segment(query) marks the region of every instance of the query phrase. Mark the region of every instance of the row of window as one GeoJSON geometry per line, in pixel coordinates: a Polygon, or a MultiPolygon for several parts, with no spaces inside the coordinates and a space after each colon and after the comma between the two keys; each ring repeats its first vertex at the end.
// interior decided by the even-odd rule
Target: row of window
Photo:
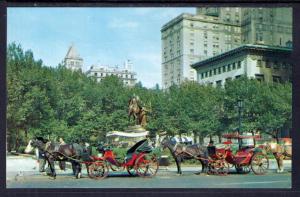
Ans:
{"type": "Polygon", "coordinates": [[[204,72],[201,73],[201,79],[202,79],[213,76],[214,75],[220,74],[231,71],[231,70],[240,69],[241,67],[241,61],[237,61],[239,62],[235,62],[231,64],[226,65],[216,68],[212,69],[208,71],[204,72]]]}
{"type": "MultiPolygon", "coordinates": [[[[108,74],[104,73],[100,73],[100,75],[98,75],[97,71],[96,73],[95,71],[94,76],[98,77],[97,76],[103,77],[108,76],[113,76],[122,77],[122,75],[120,74],[106,73],[108,74]]],[[[124,75],[123,78],[129,78],[133,79],[134,77],[134,75],[124,75]]]]}
{"type": "Polygon", "coordinates": [[[286,68],[290,65],[288,63],[284,62],[272,61],[268,60],[262,61],[264,60],[257,60],[257,67],[263,67],[263,66],[267,68],[282,69],[288,69],[286,68]]]}
{"type": "MultiPolygon", "coordinates": [[[[283,81],[282,78],[282,77],[274,75],[272,77],[273,82],[281,83],[283,81]]],[[[263,74],[256,74],[255,77],[256,80],[261,81],[265,81],[264,76],[263,74]]],[[[219,80],[215,82],[216,86],[219,87],[223,86],[222,85],[222,82],[224,81],[221,80],[219,80]]],[[[229,77],[225,79],[225,82],[227,82],[233,79],[231,78],[233,77],[229,77]]],[[[239,78],[243,75],[238,75],[233,78],[237,79],[239,78]]],[[[214,83],[212,82],[211,82],[207,84],[213,85],[214,83]]]]}
{"type": "MultiPolygon", "coordinates": [[[[276,76],[274,74],[272,77],[273,82],[277,82],[280,83],[282,82],[282,78],[280,76],[276,76]]],[[[263,74],[256,74],[255,77],[258,81],[265,81],[264,76],[263,74]]]]}

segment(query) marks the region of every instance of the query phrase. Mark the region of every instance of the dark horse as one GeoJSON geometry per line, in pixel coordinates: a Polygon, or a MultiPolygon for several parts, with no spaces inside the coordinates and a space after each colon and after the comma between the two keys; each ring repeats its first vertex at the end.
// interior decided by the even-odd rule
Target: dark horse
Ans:
{"type": "Polygon", "coordinates": [[[56,174],[54,165],[54,161],[68,161],[72,163],[72,166],[74,174],[76,178],[80,178],[81,174],[81,165],[80,160],[83,152],[83,148],[78,144],[74,143],[75,144],[70,144],[60,145],[60,144],[45,140],[43,138],[39,137],[39,138],[32,139],[29,144],[31,147],[36,148],[45,153],[45,157],[50,167],[51,172],[51,176],[56,179],[56,174]]]}
{"type": "Polygon", "coordinates": [[[165,137],[161,142],[162,147],[163,149],[168,148],[170,151],[172,155],[175,160],[177,167],[177,172],[178,174],[182,174],[181,167],[181,162],[185,160],[196,159],[201,162],[202,167],[202,171],[200,172],[204,172],[207,168],[208,164],[208,154],[207,147],[201,146],[198,144],[196,144],[184,146],[175,142],[174,142],[167,137],[165,137]]]}

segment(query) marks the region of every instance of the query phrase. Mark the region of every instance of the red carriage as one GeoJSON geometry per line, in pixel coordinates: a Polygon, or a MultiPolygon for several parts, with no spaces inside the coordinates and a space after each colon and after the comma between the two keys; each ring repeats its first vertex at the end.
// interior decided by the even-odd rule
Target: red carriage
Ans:
{"type": "Polygon", "coordinates": [[[153,148],[149,143],[147,139],[145,139],[138,142],[127,151],[126,156],[122,161],[116,157],[112,149],[108,146],[99,146],[97,150],[103,154],[103,157],[93,156],[91,157],[92,161],[84,162],[89,166],[88,169],[90,178],[97,179],[101,179],[107,177],[110,169],[113,171],[122,170],[126,169],[129,174],[132,175],[136,173],[138,176],[145,177],[150,177],[155,176],[158,170],[158,160],[155,154],[151,154],[153,148]]]}
{"type": "Polygon", "coordinates": [[[242,141],[246,139],[251,139],[255,140],[261,137],[257,135],[253,136],[244,136],[237,134],[226,134],[222,136],[228,140],[223,143],[223,147],[208,146],[208,150],[210,158],[211,158],[208,163],[209,167],[209,172],[211,173],[225,175],[229,172],[229,166],[231,165],[235,167],[238,173],[248,173],[252,170],[256,175],[261,175],[266,173],[269,167],[269,160],[262,147],[255,147],[254,145],[240,146],[238,150],[234,153],[231,147],[231,139],[235,139],[239,141],[239,144],[242,144],[242,141]]]}

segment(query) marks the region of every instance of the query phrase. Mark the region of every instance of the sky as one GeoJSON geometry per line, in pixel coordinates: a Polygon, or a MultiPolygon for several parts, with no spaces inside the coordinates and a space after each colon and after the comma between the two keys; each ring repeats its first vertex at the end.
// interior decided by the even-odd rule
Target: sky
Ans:
{"type": "Polygon", "coordinates": [[[133,63],[133,69],[137,74],[137,81],[141,81],[144,87],[153,88],[157,82],[161,87],[161,35],[160,31],[162,26],[169,21],[182,13],[195,13],[195,8],[189,8],[185,7],[179,8],[165,8],[162,7],[158,8],[8,8],[7,15],[7,44],[14,42],[21,45],[24,50],[31,50],[34,54],[35,59],[41,59],[46,66],[56,67],[64,58],[72,42],[84,61],[83,71],[87,71],[93,64],[99,65],[122,66],[126,59],[130,59],[133,63]]]}

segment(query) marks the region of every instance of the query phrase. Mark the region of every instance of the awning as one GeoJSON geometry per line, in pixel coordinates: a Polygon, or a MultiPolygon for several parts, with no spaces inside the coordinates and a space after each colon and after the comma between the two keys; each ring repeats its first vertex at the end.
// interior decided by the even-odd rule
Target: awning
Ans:
{"type": "Polygon", "coordinates": [[[144,137],[148,135],[149,133],[149,131],[139,132],[133,132],[127,133],[129,132],[114,131],[110,131],[112,132],[108,132],[106,135],[106,137],[133,137],[131,138],[138,137],[144,137]]]}

